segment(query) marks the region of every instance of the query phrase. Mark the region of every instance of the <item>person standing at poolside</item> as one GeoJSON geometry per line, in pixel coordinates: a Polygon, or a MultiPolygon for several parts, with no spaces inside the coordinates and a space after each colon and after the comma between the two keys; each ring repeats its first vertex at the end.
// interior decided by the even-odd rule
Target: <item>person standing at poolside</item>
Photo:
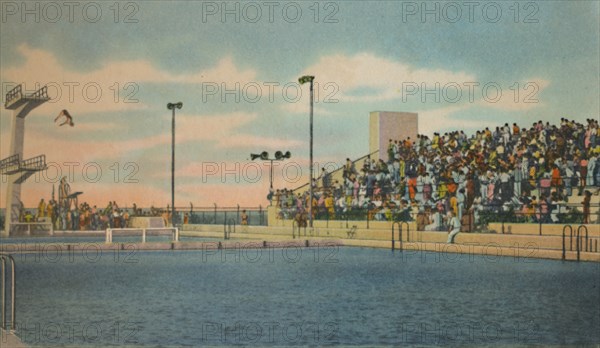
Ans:
{"type": "Polygon", "coordinates": [[[44,217],[46,216],[46,204],[43,198],[39,201],[37,213],[36,219],[39,220],[44,217]]]}
{"type": "Polygon", "coordinates": [[[69,208],[66,203],[62,205],[59,205],[60,209],[60,218],[61,224],[60,226],[63,231],[67,231],[68,215],[67,213],[69,208]]]}
{"type": "Polygon", "coordinates": [[[457,194],[456,197],[457,217],[459,221],[462,219],[463,214],[465,207],[465,202],[466,198],[464,192],[466,191],[462,188],[460,189],[459,189],[457,194]]]}
{"type": "Polygon", "coordinates": [[[248,224],[248,216],[246,212],[246,210],[242,210],[241,219],[241,225],[243,226],[247,226],[248,224]]]}
{"type": "Polygon", "coordinates": [[[456,217],[452,211],[449,211],[447,217],[448,215],[449,225],[449,233],[447,241],[448,244],[454,243],[454,239],[456,235],[460,232],[461,224],[460,220],[456,217]]]}
{"type": "Polygon", "coordinates": [[[590,209],[591,193],[589,190],[585,190],[584,194],[584,198],[582,202],[581,202],[583,206],[583,224],[589,224],[590,222],[590,209]]]}
{"type": "Polygon", "coordinates": [[[54,204],[53,200],[50,200],[47,205],[46,208],[46,215],[50,220],[54,225],[55,219],[54,208],[54,204]]]}
{"type": "Polygon", "coordinates": [[[595,186],[594,177],[595,168],[598,164],[597,163],[597,157],[592,153],[591,153],[588,159],[587,170],[586,182],[586,186],[595,186]]]}
{"type": "Polygon", "coordinates": [[[438,210],[436,205],[435,213],[434,211],[432,214],[432,211],[430,207],[426,207],[426,211],[429,215],[429,221],[430,223],[424,227],[425,232],[426,231],[439,231],[442,226],[442,213],[441,215],[439,208],[438,210]]]}
{"type": "MultiPolygon", "coordinates": [[[[565,177],[564,184],[567,197],[572,195],[572,192],[573,178],[577,179],[576,178],[575,174],[573,171],[570,166],[569,167],[566,163],[563,165],[563,169],[565,174],[565,177]]],[[[575,186],[577,186],[577,183],[575,183],[575,186]]]]}
{"type": "Polygon", "coordinates": [[[579,163],[579,174],[580,181],[579,194],[580,196],[583,192],[585,188],[588,168],[587,169],[588,164],[587,157],[583,154],[579,163]]]}

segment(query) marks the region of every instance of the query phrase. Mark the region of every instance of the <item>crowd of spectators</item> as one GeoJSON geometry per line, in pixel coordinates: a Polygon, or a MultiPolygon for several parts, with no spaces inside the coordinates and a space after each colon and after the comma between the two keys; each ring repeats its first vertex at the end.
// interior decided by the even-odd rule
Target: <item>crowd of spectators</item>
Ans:
{"type": "MultiPolygon", "coordinates": [[[[334,176],[322,169],[321,175],[312,182],[314,194],[312,202],[312,211],[315,219],[344,219],[360,213],[371,220],[404,221],[416,220],[422,229],[437,230],[449,222],[448,211],[464,223],[467,217],[472,224],[479,222],[482,214],[510,211],[519,221],[528,222],[558,223],[571,213],[579,213],[585,224],[590,222],[589,196],[597,194],[600,183],[600,132],[597,120],[588,119],[585,124],[563,118],[558,126],[538,121],[527,128],[507,123],[492,130],[485,128],[468,137],[462,130],[442,134],[435,132],[431,138],[425,135],[400,140],[390,139],[386,154],[379,154],[380,160],[367,158],[361,168],[356,168],[355,163],[348,159],[342,169],[342,180],[331,180],[334,176]],[[578,206],[566,204],[570,196],[583,196],[578,206]]],[[[280,208],[280,218],[306,217],[310,198],[308,192],[298,193],[284,189],[274,193],[275,204],[280,208]]]]}
{"type": "Polygon", "coordinates": [[[169,208],[165,209],[160,209],[152,207],[148,210],[141,210],[134,202],[132,208],[122,208],[114,201],[109,201],[107,205],[99,208],[95,205],[92,206],[85,202],[79,204],[77,198],[65,200],[60,205],[56,200],[52,199],[47,202],[42,198],[38,204],[35,214],[21,206],[19,213],[19,222],[37,222],[46,221],[52,223],[54,229],[59,230],[72,230],[76,231],[85,230],[103,230],[107,228],[125,228],[129,226],[129,221],[132,216],[149,216],[162,217],[165,221],[165,225],[169,219],[169,208]]]}

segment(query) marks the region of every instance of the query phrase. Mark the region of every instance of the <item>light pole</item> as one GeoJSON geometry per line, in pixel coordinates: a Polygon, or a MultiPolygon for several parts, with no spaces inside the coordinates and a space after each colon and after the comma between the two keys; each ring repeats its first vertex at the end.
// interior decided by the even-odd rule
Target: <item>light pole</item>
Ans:
{"type": "Polygon", "coordinates": [[[268,152],[264,151],[259,154],[251,154],[251,160],[254,160],[258,158],[270,161],[271,166],[270,167],[270,205],[272,205],[273,182],[273,161],[280,161],[291,158],[291,154],[290,151],[285,152],[285,154],[281,151],[277,151],[275,154],[275,158],[271,159],[267,157],[269,157],[268,152]]]}
{"type": "Polygon", "coordinates": [[[310,176],[309,181],[309,192],[310,197],[309,204],[309,216],[310,222],[309,227],[313,228],[313,216],[312,212],[313,192],[313,129],[313,84],[314,76],[305,75],[305,76],[300,77],[298,81],[301,85],[307,82],[310,82],[310,141],[309,148],[310,146],[309,155],[309,172],[310,176]]]}
{"type": "Polygon", "coordinates": [[[167,109],[172,111],[172,150],[171,173],[171,221],[172,227],[175,227],[175,198],[174,200],[175,194],[175,150],[175,109],[181,109],[183,105],[181,101],[177,103],[167,103],[167,109]]]}

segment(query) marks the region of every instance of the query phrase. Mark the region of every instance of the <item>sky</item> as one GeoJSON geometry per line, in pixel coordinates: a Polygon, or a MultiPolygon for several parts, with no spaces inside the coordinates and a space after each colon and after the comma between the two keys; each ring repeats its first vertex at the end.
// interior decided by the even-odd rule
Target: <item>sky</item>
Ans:
{"type": "MultiPolygon", "coordinates": [[[[112,199],[124,206],[166,206],[171,200],[171,113],[166,104],[181,101],[184,107],[176,112],[176,206],[266,206],[269,183],[270,162],[251,161],[250,153],[290,151],[293,157],[274,166],[274,188],[294,188],[308,181],[309,127],[309,86],[297,84],[299,76],[315,75],[314,134],[314,156],[317,166],[341,166],[347,157],[357,158],[368,153],[370,111],[402,111],[419,113],[419,133],[426,134],[456,130],[473,131],[514,122],[526,127],[539,120],[557,123],[562,116],[580,121],[599,117],[600,6],[598,1],[450,2],[379,1],[213,2],[209,1],[39,2],[1,1],[0,72],[3,103],[6,92],[21,83],[28,92],[47,85],[51,100],[31,112],[26,118],[24,158],[45,154],[49,169],[30,178],[22,187],[22,202],[32,208],[42,197],[48,200],[60,177],[66,175],[73,191],[83,191],[82,200],[102,206],[112,199]],[[53,120],[63,108],[74,116],[75,127],[59,126],[53,120]]],[[[0,158],[10,155],[11,110],[0,111],[0,158]]],[[[5,206],[7,176],[2,176],[0,208],[5,206]]]]}

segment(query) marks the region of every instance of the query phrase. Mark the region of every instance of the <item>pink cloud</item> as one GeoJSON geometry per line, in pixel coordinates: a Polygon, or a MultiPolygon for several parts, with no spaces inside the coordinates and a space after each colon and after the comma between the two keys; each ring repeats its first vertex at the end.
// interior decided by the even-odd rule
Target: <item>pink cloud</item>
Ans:
{"type": "Polygon", "coordinates": [[[53,99],[32,113],[46,112],[53,114],[64,108],[76,114],[99,112],[148,109],[145,105],[138,100],[139,84],[149,82],[161,83],[165,81],[188,84],[198,84],[206,82],[224,83],[230,85],[237,83],[244,84],[256,80],[256,70],[239,70],[231,57],[223,57],[214,66],[189,73],[175,74],[159,69],[147,60],[112,61],[95,70],[82,72],[68,69],[52,52],[22,44],[16,49],[23,57],[23,65],[0,69],[0,77],[3,82],[3,94],[9,89],[21,83],[28,92],[47,85],[49,95],[53,99]]]}
{"type": "MultiPolygon", "coordinates": [[[[131,207],[134,202],[139,206],[149,206],[153,204],[156,206],[163,205],[170,201],[170,190],[147,186],[140,183],[96,183],[76,182],[70,184],[73,191],[80,191],[84,193],[80,195],[79,202],[87,202],[92,205],[104,206],[110,201],[116,201],[122,207],[131,207]]],[[[36,207],[40,199],[43,198],[47,201],[51,198],[52,190],[52,183],[42,182],[37,183],[30,178],[26,185],[22,185],[22,193],[21,198],[25,206],[29,208],[36,207]]],[[[2,196],[5,197],[5,185],[2,185],[2,196]]],[[[57,196],[58,184],[55,184],[55,199],[57,196]]],[[[3,208],[5,204],[4,198],[1,203],[3,208]]]]}
{"type": "Polygon", "coordinates": [[[268,149],[283,149],[301,146],[303,142],[298,140],[279,138],[270,138],[247,134],[237,134],[233,137],[227,138],[228,139],[221,138],[217,144],[217,147],[222,148],[245,147],[251,146],[253,145],[268,149]]]}

